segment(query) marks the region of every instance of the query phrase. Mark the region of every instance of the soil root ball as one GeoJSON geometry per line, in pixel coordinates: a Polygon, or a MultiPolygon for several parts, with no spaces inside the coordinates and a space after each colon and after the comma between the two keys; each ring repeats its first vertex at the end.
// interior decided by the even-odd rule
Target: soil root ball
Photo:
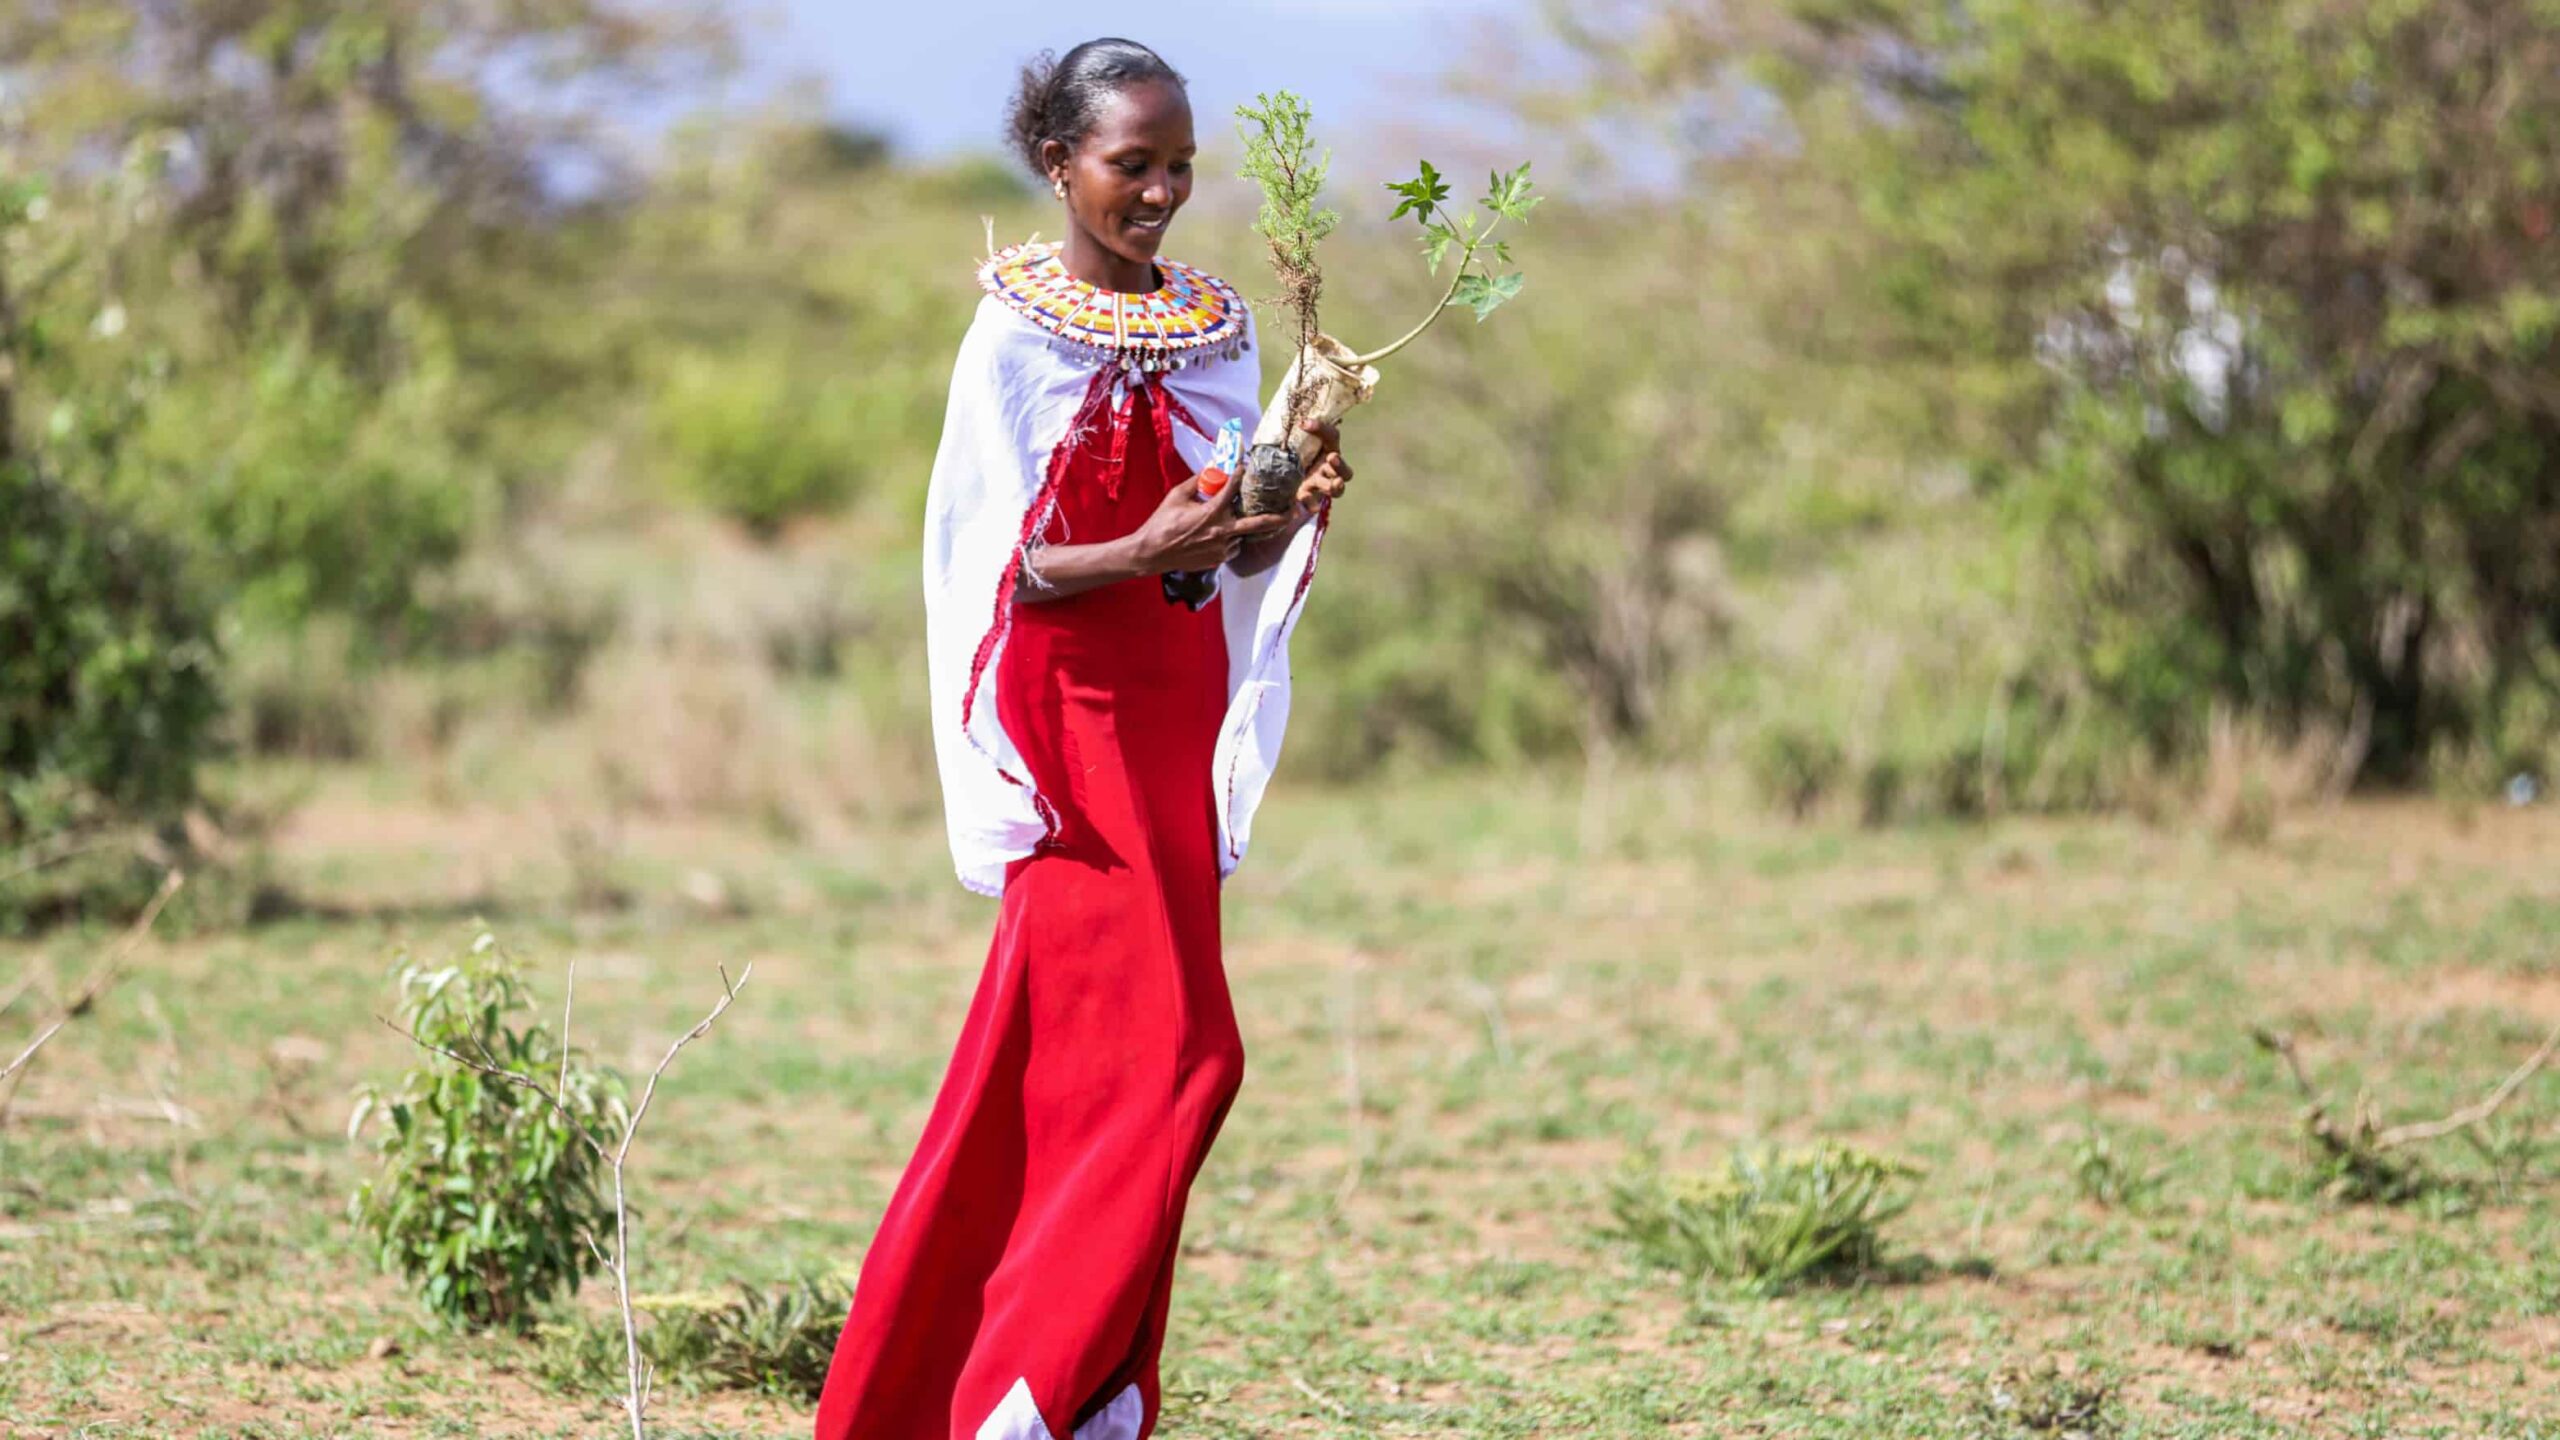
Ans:
{"type": "Polygon", "coordinates": [[[1265,443],[1252,446],[1247,455],[1241,495],[1243,513],[1250,516],[1286,513],[1291,509],[1304,474],[1302,463],[1289,445],[1265,443]]]}

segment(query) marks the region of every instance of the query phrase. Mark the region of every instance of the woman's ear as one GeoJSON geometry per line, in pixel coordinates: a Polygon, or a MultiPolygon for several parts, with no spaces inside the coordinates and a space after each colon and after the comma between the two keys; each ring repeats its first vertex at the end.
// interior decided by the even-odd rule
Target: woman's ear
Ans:
{"type": "Polygon", "coordinates": [[[1071,153],[1068,147],[1055,138],[1041,142],[1040,153],[1044,175],[1052,181],[1053,187],[1063,183],[1071,153]]]}

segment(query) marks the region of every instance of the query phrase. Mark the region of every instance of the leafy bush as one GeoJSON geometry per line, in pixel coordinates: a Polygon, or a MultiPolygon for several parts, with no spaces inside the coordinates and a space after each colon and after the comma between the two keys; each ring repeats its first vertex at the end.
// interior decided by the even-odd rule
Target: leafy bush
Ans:
{"type": "Polygon", "coordinates": [[[682,358],[671,366],[653,401],[651,421],[675,486],[764,539],[772,537],[793,519],[834,511],[852,497],[869,456],[861,396],[852,389],[795,371],[787,358],[746,354],[682,358]]]}
{"type": "MultiPolygon", "coordinates": [[[[636,1299],[642,1353],[658,1375],[680,1384],[751,1391],[812,1402],[821,1390],[851,1299],[849,1288],[834,1279],[805,1277],[761,1289],[741,1285],[734,1294],[683,1294],[636,1299]]],[[[558,1388],[580,1392],[622,1383],[625,1345],[617,1320],[613,1324],[585,1319],[543,1327],[545,1345],[539,1365],[544,1379],[558,1388]]]]}
{"type": "Polygon", "coordinates": [[[1696,1280],[1714,1278],[1753,1293],[1775,1293],[1807,1279],[1858,1274],[1876,1268],[1882,1257],[1882,1228],[1909,1208],[1915,1195],[1908,1184],[1922,1173],[1917,1167],[1834,1142],[1801,1149],[1737,1150],[1721,1176],[1682,1176],[1641,1168],[1613,1185],[1612,1206],[1618,1228],[1648,1261],[1696,1280]]]}
{"type": "Polygon", "coordinates": [[[0,675],[0,845],[90,824],[167,819],[195,798],[197,765],[212,747],[220,704],[217,651],[210,612],[187,582],[175,548],[130,520],[20,465],[0,464],[0,675]]]}
{"type": "Polygon", "coordinates": [[[530,1089],[493,1078],[439,1055],[412,1069],[390,1091],[365,1087],[350,1122],[351,1135],[378,1120],[380,1172],[360,1185],[350,1204],[351,1218],[374,1239],[383,1268],[402,1272],[436,1315],[462,1326],[524,1328],[539,1303],[576,1287],[600,1265],[589,1239],[613,1233],[606,1164],[576,1131],[610,1140],[629,1122],[625,1090],[619,1079],[570,1053],[564,1062],[559,1042],[540,1021],[519,1021],[529,1011],[515,963],[493,936],[484,932],[457,962],[430,969],[405,960],[398,973],[404,1023],[420,1041],[512,1071],[555,1079],[566,1116],[530,1089]]]}
{"type": "Polygon", "coordinates": [[[392,647],[425,634],[430,619],[421,591],[426,581],[456,560],[495,504],[495,479],[458,448],[449,386],[430,376],[384,386],[287,346],[250,361],[247,373],[209,371],[161,395],[112,482],[162,525],[200,540],[221,571],[237,612],[253,626],[289,633],[318,614],[351,617],[362,636],[392,647]]]}

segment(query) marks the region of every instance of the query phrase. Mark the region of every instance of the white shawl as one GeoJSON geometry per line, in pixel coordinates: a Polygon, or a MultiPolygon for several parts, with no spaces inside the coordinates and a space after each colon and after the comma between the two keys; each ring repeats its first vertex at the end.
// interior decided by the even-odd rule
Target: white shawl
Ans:
{"type": "MultiPolygon", "coordinates": [[[[1046,801],[1034,793],[1019,752],[998,723],[994,690],[1003,637],[999,601],[1051,463],[1103,360],[1067,347],[992,296],[983,299],[959,352],[926,505],[923,563],[932,726],[954,862],[962,885],[981,894],[1000,895],[1008,862],[1030,854],[1050,831],[1046,801]]],[[[1322,517],[1295,532],[1277,564],[1250,576],[1222,569],[1218,582],[1229,663],[1227,706],[1213,760],[1221,877],[1233,872],[1246,851],[1252,820],[1279,757],[1291,697],[1287,641],[1316,564],[1322,517]]],[[[1230,416],[1252,429],[1259,412],[1259,376],[1249,315],[1241,354],[1192,358],[1160,378],[1211,434],[1230,416]]],[[[1207,461],[1211,440],[1176,424],[1176,447],[1194,473],[1207,461]]],[[[1123,407],[1136,374],[1119,372],[1111,403],[1123,407]]]]}

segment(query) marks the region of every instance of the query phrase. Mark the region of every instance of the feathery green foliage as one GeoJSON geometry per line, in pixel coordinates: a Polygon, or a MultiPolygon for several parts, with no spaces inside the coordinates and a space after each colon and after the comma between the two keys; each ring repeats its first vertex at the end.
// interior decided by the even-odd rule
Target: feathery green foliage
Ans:
{"type": "Polygon", "coordinates": [[[1317,245],[1338,227],[1341,215],[1316,203],[1329,172],[1330,152],[1317,153],[1309,132],[1311,112],[1301,97],[1287,90],[1258,96],[1255,103],[1238,107],[1239,131],[1246,147],[1242,174],[1260,187],[1263,199],[1256,227],[1269,243],[1275,265],[1286,275],[1317,269],[1317,245]]]}

